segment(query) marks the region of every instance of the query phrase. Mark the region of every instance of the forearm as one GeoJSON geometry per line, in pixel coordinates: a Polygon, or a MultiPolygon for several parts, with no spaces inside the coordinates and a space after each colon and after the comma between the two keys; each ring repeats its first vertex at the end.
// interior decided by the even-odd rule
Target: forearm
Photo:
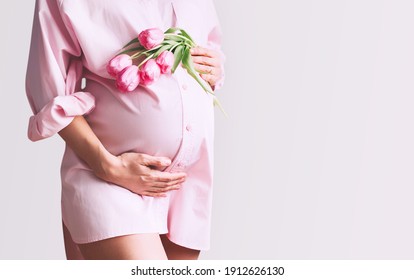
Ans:
{"type": "Polygon", "coordinates": [[[107,151],[90,127],[89,125],[83,116],[77,116],[70,124],[59,132],[60,136],[64,139],[66,143],[82,160],[86,162],[91,169],[100,177],[104,177],[109,171],[110,163],[115,157],[107,151]]]}

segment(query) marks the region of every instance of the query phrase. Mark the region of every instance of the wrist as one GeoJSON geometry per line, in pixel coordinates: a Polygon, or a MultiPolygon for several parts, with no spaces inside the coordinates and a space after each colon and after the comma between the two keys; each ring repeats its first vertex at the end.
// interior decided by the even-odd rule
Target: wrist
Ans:
{"type": "Polygon", "coordinates": [[[112,175],[113,171],[118,163],[119,159],[106,150],[102,145],[98,149],[97,156],[94,161],[94,162],[90,164],[92,169],[97,176],[103,179],[108,180],[112,175]]]}

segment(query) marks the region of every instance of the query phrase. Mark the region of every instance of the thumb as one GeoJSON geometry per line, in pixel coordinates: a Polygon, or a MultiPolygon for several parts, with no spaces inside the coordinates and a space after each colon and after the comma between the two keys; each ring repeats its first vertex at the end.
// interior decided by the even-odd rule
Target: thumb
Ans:
{"type": "Polygon", "coordinates": [[[159,157],[148,155],[144,155],[143,153],[143,159],[142,164],[146,166],[150,166],[165,167],[170,165],[171,164],[171,160],[169,158],[165,157],[159,157]]]}

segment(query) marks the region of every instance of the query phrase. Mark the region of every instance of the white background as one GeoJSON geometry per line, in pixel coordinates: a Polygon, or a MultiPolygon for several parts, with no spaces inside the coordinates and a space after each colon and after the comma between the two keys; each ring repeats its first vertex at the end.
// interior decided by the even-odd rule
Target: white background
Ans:
{"type": "MultiPolygon", "coordinates": [[[[414,2],[407,0],[298,0],[250,1],[222,0],[216,2],[224,34],[223,48],[227,55],[226,84],[219,96],[230,117],[226,119],[217,108],[216,114],[216,169],[213,216],[212,249],[201,256],[205,259],[414,259],[414,189],[414,134],[413,130],[414,76],[414,2]]],[[[27,121],[31,114],[24,90],[24,79],[30,38],[34,1],[2,1],[1,5],[0,29],[2,38],[0,72],[1,97],[0,124],[1,129],[0,162],[1,181],[0,190],[0,259],[64,259],[60,214],[60,191],[59,168],[64,143],[58,136],[32,144],[26,137],[27,121]]]]}

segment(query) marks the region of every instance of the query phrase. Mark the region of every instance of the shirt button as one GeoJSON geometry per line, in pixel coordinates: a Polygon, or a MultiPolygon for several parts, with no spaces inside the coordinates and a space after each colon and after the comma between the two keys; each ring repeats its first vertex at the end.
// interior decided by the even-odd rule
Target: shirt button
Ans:
{"type": "Polygon", "coordinates": [[[188,124],[186,125],[186,129],[189,133],[192,129],[192,128],[190,124],[188,124]]]}
{"type": "Polygon", "coordinates": [[[187,84],[183,84],[182,87],[182,88],[185,92],[188,88],[187,84]]]}

